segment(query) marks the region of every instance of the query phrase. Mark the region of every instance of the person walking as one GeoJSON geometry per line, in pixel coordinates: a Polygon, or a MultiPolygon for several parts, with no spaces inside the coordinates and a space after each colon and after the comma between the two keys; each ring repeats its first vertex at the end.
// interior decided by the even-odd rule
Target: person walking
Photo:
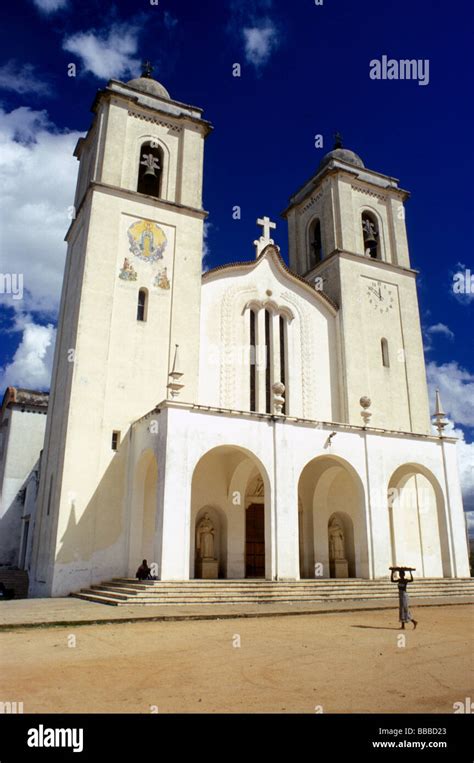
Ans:
{"type": "Polygon", "coordinates": [[[412,616],[409,609],[409,602],[407,590],[407,584],[413,582],[412,568],[396,567],[391,567],[391,581],[398,583],[399,603],[399,619],[401,623],[401,629],[405,629],[405,623],[411,621],[413,624],[414,629],[416,629],[418,622],[412,616]],[[410,572],[410,581],[406,578],[405,573],[406,571],[410,572]],[[398,572],[398,577],[395,579],[395,573],[398,572]]]}

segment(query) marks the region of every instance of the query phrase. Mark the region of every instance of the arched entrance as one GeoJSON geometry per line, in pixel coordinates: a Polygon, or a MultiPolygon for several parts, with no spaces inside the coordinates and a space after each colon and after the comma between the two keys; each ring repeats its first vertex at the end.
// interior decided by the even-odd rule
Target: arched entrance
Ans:
{"type": "Polygon", "coordinates": [[[309,462],[302,471],[298,485],[299,511],[300,577],[305,578],[354,577],[369,578],[368,535],[366,523],[364,490],[360,479],[353,467],[346,461],[334,456],[319,456],[309,462]]]}
{"type": "MultiPolygon", "coordinates": [[[[207,554],[211,548],[218,576],[223,578],[242,579],[246,577],[271,577],[271,536],[269,479],[263,466],[252,452],[238,446],[228,445],[214,448],[201,457],[194,470],[192,482],[191,505],[190,577],[203,577],[202,550],[200,544],[204,534],[208,536],[203,541],[207,554]],[[199,527],[207,512],[208,522],[199,527]]],[[[213,567],[210,558],[204,566],[209,570],[213,567]]],[[[211,571],[209,577],[215,576],[211,571]]]]}
{"type": "Polygon", "coordinates": [[[448,537],[442,490],[433,474],[423,466],[411,463],[400,466],[393,474],[388,485],[388,506],[390,530],[392,565],[415,566],[418,576],[423,577],[437,577],[450,576],[451,572],[450,567],[448,537]]]}

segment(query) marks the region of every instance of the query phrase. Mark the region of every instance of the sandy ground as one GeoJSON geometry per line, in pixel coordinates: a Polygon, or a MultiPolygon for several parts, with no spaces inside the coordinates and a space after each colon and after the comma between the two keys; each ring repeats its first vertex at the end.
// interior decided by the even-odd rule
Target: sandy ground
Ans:
{"type": "Polygon", "coordinates": [[[24,702],[24,712],[162,713],[177,712],[315,712],[319,705],[324,712],[453,712],[453,703],[473,696],[473,610],[472,606],[424,607],[413,613],[421,621],[416,631],[409,625],[405,632],[406,646],[400,646],[397,610],[254,619],[116,624],[22,630],[0,633],[1,699],[24,702]]]}

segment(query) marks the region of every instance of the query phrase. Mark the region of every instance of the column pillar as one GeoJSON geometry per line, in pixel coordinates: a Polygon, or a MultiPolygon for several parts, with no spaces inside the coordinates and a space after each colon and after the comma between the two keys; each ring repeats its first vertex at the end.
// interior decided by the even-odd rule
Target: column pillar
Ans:
{"type": "Polygon", "coordinates": [[[257,313],[256,348],[255,358],[256,368],[256,407],[258,412],[266,412],[266,380],[265,376],[266,360],[265,337],[265,309],[260,309],[257,313]]]}
{"type": "Polygon", "coordinates": [[[192,474],[188,474],[188,460],[187,443],[190,435],[178,420],[173,427],[173,419],[178,418],[181,412],[168,409],[166,413],[166,431],[160,439],[157,455],[158,461],[158,478],[155,540],[156,556],[159,567],[159,579],[164,580],[188,580],[190,576],[191,491],[192,474]]]}
{"type": "Polygon", "coordinates": [[[273,530],[275,562],[273,566],[276,578],[280,580],[299,580],[299,544],[298,521],[298,492],[293,461],[291,457],[292,446],[287,437],[287,428],[283,419],[276,418],[273,423],[274,472],[273,489],[273,499],[274,511],[273,516],[274,526],[273,530]]]}

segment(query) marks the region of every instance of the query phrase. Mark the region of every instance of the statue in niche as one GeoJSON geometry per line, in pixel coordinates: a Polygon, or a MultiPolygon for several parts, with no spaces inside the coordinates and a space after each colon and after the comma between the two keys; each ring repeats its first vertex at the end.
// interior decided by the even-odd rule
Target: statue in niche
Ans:
{"type": "Polygon", "coordinates": [[[196,543],[198,552],[201,559],[214,559],[214,527],[208,513],[206,513],[203,518],[198,524],[196,536],[196,543]]]}
{"type": "Polygon", "coordinates": [[[333,519],[329,528],[329,538],[330,560],[345,560],[345,546],[343,529],[340,523],[337,519],[333,519]]]}

